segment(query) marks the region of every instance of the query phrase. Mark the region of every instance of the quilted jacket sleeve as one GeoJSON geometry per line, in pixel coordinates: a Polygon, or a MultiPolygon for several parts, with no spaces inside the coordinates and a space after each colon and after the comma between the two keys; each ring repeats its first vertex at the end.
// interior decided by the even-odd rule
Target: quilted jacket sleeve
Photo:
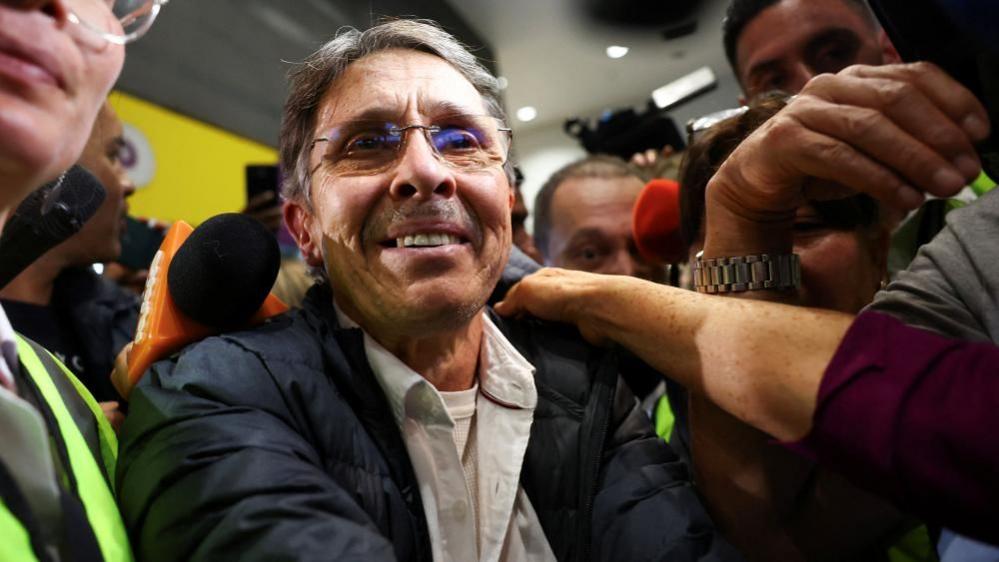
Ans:
{"type": "Polygon", "coordinates": [[[311,429],[294,401],[314,391],[304,386],[288,388],[282,373],[272,372],[255,353],[227,339],[213,338],[191,347],[177,359],[157,363],[132,394],[131,412],[123,427],[117,477],[119,500],[137,559],[148,561],[201,560],[393,560],[393,550],[352,496],[324,472],[321,456],[308,438],[311,429]]]}

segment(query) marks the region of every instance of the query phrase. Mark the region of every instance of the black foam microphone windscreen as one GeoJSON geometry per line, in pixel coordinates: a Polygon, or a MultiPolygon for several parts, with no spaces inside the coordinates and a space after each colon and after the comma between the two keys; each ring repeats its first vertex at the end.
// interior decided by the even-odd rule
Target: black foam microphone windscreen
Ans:
{"type": "Polygon", "coordinates": [[[30,194],[17,208],[5,225],[0,241],[0,288],[4,287],[32,263],[50,249],[69,238],[81,229],[85,222],[92,217],[106,197],[105,188],[94,176],[80,166],[74,166],[59,179],[43,186],[30,194]]]}
{"type": "Polygon", "coordinates": [[[249,321],[261,306],[274,284],[280,265],[280,253],[275,236],[254,218],[238,213],[226,213],[208,219],[193,231],[174,256],[167,272],[167,284],[170,295],[178,308],[191,319],[204,325],[224,329],[237,327],[249,321]]]}

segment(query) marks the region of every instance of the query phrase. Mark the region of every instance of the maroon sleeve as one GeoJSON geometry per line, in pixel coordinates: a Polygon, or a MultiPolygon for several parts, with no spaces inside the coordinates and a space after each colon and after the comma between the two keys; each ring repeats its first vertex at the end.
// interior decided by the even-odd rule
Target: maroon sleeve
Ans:
{"type": "Polygon", "coordinates": [[[933,523],[939,523],[979,539],[999,543],[999,349],[992,344],[963,342],[907,326],[887,315],[867,311],[858,317],[841,343],[822,380],[811,434],[791,447],[848,476],[855,483],[891,499],[901,507],[933,523]]]}

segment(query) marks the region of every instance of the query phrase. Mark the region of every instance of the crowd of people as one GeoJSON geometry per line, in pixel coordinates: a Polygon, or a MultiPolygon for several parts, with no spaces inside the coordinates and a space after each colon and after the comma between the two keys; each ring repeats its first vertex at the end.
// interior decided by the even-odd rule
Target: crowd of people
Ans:
{"type": "MultiPolygon", "coordinates": [[[[302,254],[295,278],[307,267],[316,280],[292,310],[248,329],[227,329],[159,360],[131,387],[119,386],[140,317],[151,305],[89,267],[117,259],[131,184],[120,162],[123,126],[106,100],[130,44],[149,29],[166,0],[0,0],[0,226],[36,188],[58,193],[74,164],[89,171],[104,188],[104,201],[78,232],[36,259],[0,291],[0,560],[503,560],[809,560],[999,560],[999,439],[999,269],[999,192],[940,217],[944,205],[921,210],[927,197],[951,198],[983,178],[979,143],[991,136],[990,106],[938,65],[903,60],[863,0],[730,0],[723,28],[725,52],[743,91],[742,108],[697,133],[680,157],[659,146],[630,159],[592,154],[553,173],[536,197],[531,234],[498,80],[454,37],[431,21],[392,18],[362,30],[345,28],[290,72],[280,138],[283,220],[302,254]],[[680,233],[689,259],[683,281],[637,247],[632,215],[649,175],[677,175],[680,233]],[[889,267],[892,254],[916,257],[898,271],[889,267]],[[919,221],[920,239],[896,235],[919,221]]],[[[275,206],[251,201],[245,212],[276,229],[275,206]]]]}

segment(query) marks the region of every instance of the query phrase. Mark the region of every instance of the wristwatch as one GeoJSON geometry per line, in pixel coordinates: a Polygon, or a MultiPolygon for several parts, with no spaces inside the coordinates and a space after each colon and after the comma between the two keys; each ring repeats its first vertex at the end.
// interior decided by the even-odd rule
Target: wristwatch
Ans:
{"type": "Polygon", "coordinates": [[[703,252],[698,252],[693,267],[694,288],[699,292],[712,294],[751,291],[752,290],[787,290],[799,288],[801,280],[799,255],[793,254],[772,255],[768,254],[702,259],[703,252]]]}

